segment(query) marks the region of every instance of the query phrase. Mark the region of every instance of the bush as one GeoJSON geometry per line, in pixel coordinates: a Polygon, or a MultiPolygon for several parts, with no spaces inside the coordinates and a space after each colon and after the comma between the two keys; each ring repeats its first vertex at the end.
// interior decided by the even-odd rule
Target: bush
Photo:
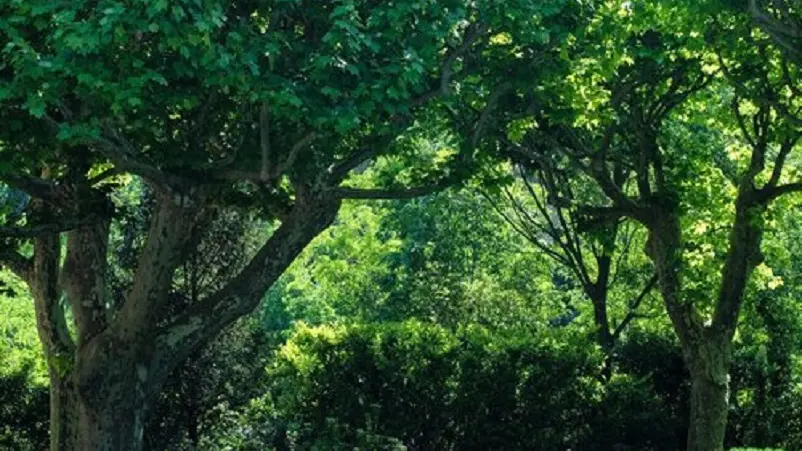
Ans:
{"type": "Polygon", "coordinates": [[[23,367],[13,373],[0,375],[0,449],[17,450],[22,451],[48,449],[49,387],[33,383],[31,379],[31,367],[23,367]]]}
{"type": "Polygon", "coordinates": [[[437,326],[413,321],[401,323],[314,327],[300,326],[280,350],[268,370],[269,392],[232,416],[225,447],[233,449],[309,449],[527,450],[678,450],[685,437],[669,403],[660,394],[650,376],[618,374],[606,383],[602,376],[602,355],[591,346],[577,346],[576,337],[560,338],[519,333],[492,333],[480,327],[467,327],[455,332],[437,326]]]}

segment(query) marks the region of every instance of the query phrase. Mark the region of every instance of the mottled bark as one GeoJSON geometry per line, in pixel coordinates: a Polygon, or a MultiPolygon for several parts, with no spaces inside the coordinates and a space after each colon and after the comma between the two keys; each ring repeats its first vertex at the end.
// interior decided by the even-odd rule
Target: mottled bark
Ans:
{"type": "Polygon", "coordinates": [[[214,294],[190,307],[168,326],[161,328],[153,341],[155,352],[153,359],[154,377],[161,382],[177,364],[237,319],[255,309],[263,298],[265,293],[310,242],[333,222],[339,209],[339,202],[330,200],[313,200],[297,204],[270,238],[241,272],[228,284],[214,294]]]}
{"type": "Polygon", "coordinates": [[[50,415],[49,419],[50,429],[50,450],[55,451],[67,451],[80,450],[76,446],[76,438],[78,419],[77,401],[71,372],[62,376],[58,374],[54,369],[50,369],[50,415]]]}
{"type": "Polygon", "coordinates": [[[689,430],[687,445],[687,451],[723,451],[728,413],[729,381],[730,360],[729,343],[712,339],[707,342],[700,344],[689,359],[689,366],[691,377],[691,406],[689,430]]]}
{"type": "Polygon", "coordinates": [[[67,234],[67,250],[61,274],[60,283],[70,303],[78,332],[78,347],[83,345],[105,328],[107,322],[106,295],[106,279],[109,226],[109,220],[101,220],[96,223],[83,226],[67,234]]]}
{"type": "Polygon", "coordinates": [[[82,450],[114,451],[112,450],[138,451],[142,449],[146,410],[147,386],[146,371],[142,365],[138,365],[123,355],[115,362],[106,362],[110,365],[98,379],[83,380],[78,388],[79,398],[76,448],[82,450]]]}
{"type": "MultiPolygon", "coordinates": [[[[149,404],[158,394],[167,375],[190,355],[214,338],[221,330],[256,307],[270,287],[310,242],[333,222],[339,208],[339,200],[307,186],[296,185],[296,202],[277,229],[247,266],[219,291],[194,302],[181,313],[167,308],[176,270],[184,261],[198,236],[195,232],[208,211],[202,193],[190,189],[176,190],[161,186],[145,244],[140,254],[131,287],[120,307],[110,301],[106,280],[109,231],[109,215],[101,215],[66,232],[67,248],[62,267],[60,232],[39,234],[34,240],[34,256],[29,259],[12,250],[4,250],[0,258],[28,283],[35,302],[37,327],[49,368],[51,387],[51,450],[140,451],[144,444],[144,430],[149,404]],[[62,301],[70,303],[75,321],[77,341],[73,340],[66,323],[62,301]]],[[[36,200],[31,211],[45,220],[55,215],[52,205],[36,200]]],[[[107,208],[106,198],[87,191],[90,207],[107,208]]]]}
{"type": "Polygon", "coordinates": [[[649,235],[646,251],[654,264],[658,280],[658,286],[665,306],[675,331],[683,347],[692,347],[701,340],[702,322],[692,303],[680,298],[681,244],[681,231],[678,217],[674,212],[654,211],[652,220],[648,223],[649,235]]]}
{"type": "Polygon", "coordinates": [[[682,347],[685,361],[691,375],[690,423],[687,444],[687,451],[718,451],[723,449],[724,435],[726,428],[728,402],[727,397],[727,385],[730,362],[729,353],[729,338],[715,330],[705,328],[693,304],[680,297],[681,235],[678,216],[672,212],[659,211],[649,223],[649,239],[647,243],[647,252],[654,263],[663,300],[682,347]]]}

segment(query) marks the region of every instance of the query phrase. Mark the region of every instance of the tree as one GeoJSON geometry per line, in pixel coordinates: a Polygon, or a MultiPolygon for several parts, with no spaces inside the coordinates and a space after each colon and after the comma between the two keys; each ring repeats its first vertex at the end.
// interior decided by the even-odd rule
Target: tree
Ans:
{"type": "Polygon", "coordinates": [[[38,329],[49,367],[51,395],[51,449],[140,450],[149,408],[171,371],[227,326],[256,307],[266,291],[308,243],[332,223],[343,199],[408,198],[437,191],[466,177],[478,163],[475,152],[499,96],[476,81],[510,57],[509,49],[487,44],[503,32],[515,37],[527,54],[544,56],[539,65],[521,68],[535,78],[554,68],[545,63],[579,15],[572,1],[521,2],[402,1],[398,2],[277,0],[269,2],[107,2],[11,1],[0,6],[2,50],[0,102],[4,126],[0,132],[0,181],[32,197],[23,217],[5,217],[0,261],[28,283],[35,302],[38,329]],[[280,223],[246,266],[219,289],[175,313],[170,311],[175,274],[197,243],[198,230],[210,214],[236,208],[247,209],[280,223]],[[155,205],[130,286],[121,304],[109,303],[109,233],[116,210],[110,194],[125,175],[142,179],[154,193],[155,205]],[[428,113],[429,127],[449,128],[449,120],[435,118],[467,106],[459,124],[472,132],[457,138],[456,152],[444,161],[415,160],[414,149],[398,149],[399,135],[415,133],[416,118],[428,113]],[[356,188],[346,182],[353,169],[387,155],[414,166],[411,188],[398,182],[377,188],[356,188]],[[61,300],[63,295],[75,326],[71,335],[61,300]],[[23,243],[32,243],[32,253],[26,253],[23,243]]]}
{"type": "MultiPolygon", "coordinates": [[[[638,309],[651,292],[657,281],[656,276],[647,277],[645,281],[640,281],[638,268],[633,268],[630,259],[634,244],[638,239],[638,230],[633,224],[617,221],[607,222],[589,234],[571,206],[584,202],[582,188],[588,182],[581,179],[581,174],[566,174],[545,159],[538,159],[536,168],[528,170],[522,165],[532,161],[517,165],[518,178],[522,193],[517,193],[510,188],[505,188],[501,199],[506,205],[497,209],[507,222],[534,246],[567,270],[577,281],[586,298],[591,301],[598,345],[611,357],[617,342],[628,325],[639,316],[638,309]],[[627,280],[627,271],[630,279],[635,278],[640,286],[628,301],[625,313],[618,322],[610,319],[611,315],[610,301],[613,290],[632,285],[632,280],[627,280]]],[[[611,362],[606,362],[609,374],[611,362]]],[[[498,200],[490,199],[497,206],[498,200]]]]}
{"type": "Polygon", "coordinates": [[[636,5],[631,10],[612,11],[614,17],[632,17],[600,48],[603,52],[577,59],[579,73],[590,64],[599,63],[584,75],[603,84],[603,90],[585,85],[563,96],[562,103],[540,97],[531,113],[532,123],[529,132],[539,146],[516,143],[517,151],[529,155],[533,164],[543,160],[561,162],[586,175],[604,196],[604,202],[576,206],[589,222],[603,227],[627,217],[641,224],[649,234],[645,250],[655,266],[661,296],[681,346],[691,377],[691,409],[688,450],[723,450],[728,406],[728,382],[733,340],[751,272],[762,262],[761,246],[765,213],[775,199],[802,188],[799,183],[787,180],[786,162],[800,135],[783,112],[791,110],[772,81],[782,79],[777,57],[766,53],[765,46],[753,41],[741,15],[726,22],[727,37],[738,36],[729,60],[714,57],[715,35],[707,33],[714,46],[702,41],[702,28],[715,23],[696,11],[670,5],[636,5]],[[706,213],[725,225],[728,235],[719,234],[724,251],[718,259],[720,278],[711,282],[709,272],[700,280],[690,264],[694,244],[686,224],[706,213]],[[717,203],[699,204],[701,187],[693,177],[724,182],[725,216],[716,213],[717,203]],[[703,146],[686,146],[701,130],[707,130],[707,136],[719,137],[703,146]],[[708,285],[716,294],[713,299],[699,297],[692,285],[708,285]],[[727,157],[725,145],[743,146],[745,158],[727,157]],[[708,93],[702,102],[691,107],[690,99],[708,93]],[[666,124],[674,124],[685,130],[678,135],[666,124]],[[613,70],[608,70],[610,53],[614,56],[613,70]],[[719,129],[710,134],[710,123],[719,129]]]}

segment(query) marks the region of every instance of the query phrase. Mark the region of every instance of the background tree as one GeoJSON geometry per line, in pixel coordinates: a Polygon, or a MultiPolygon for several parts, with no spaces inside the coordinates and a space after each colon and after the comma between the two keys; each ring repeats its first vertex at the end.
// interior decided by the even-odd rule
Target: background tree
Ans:
{"type": "MultiPolygon", "coordinates": [[[[678,153],[685,150],[666,141],[663,125],[678,106],[685,104],[692,95],[705,89],[716,77],[711,51],[691,35],[673,34],[665,28],[667,16],[684,17],[681,8],[640,6],[622,15],[632,15],[631,28],[623,34],[624,49],[618,67],[607,77],[609,94],[600,94],[604,107],[599,115],[571,114],[570,106],[582,101],[583,92],[565,98],[568,111],[561,106],[534,109],[533,132],[536,142],[551,142],[544,148],[528,147],[534,158],[566,161],[591,178],[606,198],[605,202],[579,207],[589,219],[602,225],[628,217],[642,224],[648,232],[646,252],[654,263],[663,300],[683,349],[685,360],[691,374],[691,414],[688,446],[690,450],[722,449],[726,427],[728,384],[733,339],[750,274],[762,261],[760,247],[764,229],[762,217],[769,204],[779,196],[797,190],[798,184],[785,182],[783,170],[785,161],[798,139],[779,111],[766,102],[758,103],[753,116],[744,119],[739,96],[732,102],[735,121],[740,127],[749,149],[748,164],[737,161],[723,165],[722,175],[735,187],[730,198],[734,211],[725,221],[729,233],[721,260],[721,277],[713,286],[718,295],[712,302],[695,299],[684,288],[685,281],[694,279],[693,270],[687,270],[687,240],[683,225],[689,209],[705,209],[692,203],[694,186],[688,183],[688,177],[695,166],[684,163],[700,156],[678,153]],[[767,160],[774,158],[768,175],[763,174],[767,160]]],[[[727,116],[719,116],[712,103],[703,113],[726,127],[733,124],[727,116]]],[[[765,77],[750,79],[765,86],[765,77]]],[[[728,33],[738,32],[742,28],[733,27],[728,33]]],[[[719,85],[717,93],[727,93],[719,85]]],[[[742,53],[742,61],[751,57],[742,53]]]]}
{"type": "MultiPolygon", "coordinates": [[[[518,187],[505,188],[500,198],[489,198],[490,202],[502,204],[497,211],[524,237],[534,246],[553,259],[573,277],[593,307],[593,317],[599,344],[606,353],[612,355],[617,341],[630,322],[643,315],[638,309],[654,288],[656,277],[642,277],[643,268],[636,268],[631,251],[638,246],[639,230],[630,223],[614,221],[603,224],[591,233],[585,230],[580,218],[571,209],[573,205],[589,203],[583,200],[583,185],[588,183],[577,173],[569,175],[555,167],[551,162],[540,159],[534,163],[538,169],[528,170],[520,163],[516,167],[518,187]],[[618,320],[609,318],[612,314],[611,295],[614,289],[620,289],[628,297],[624,315],[618,320]],[[633,292],[632,285],[640,285],[633,292]]],[[[515,144],[510,151],[516,159],[515,144]]]]}

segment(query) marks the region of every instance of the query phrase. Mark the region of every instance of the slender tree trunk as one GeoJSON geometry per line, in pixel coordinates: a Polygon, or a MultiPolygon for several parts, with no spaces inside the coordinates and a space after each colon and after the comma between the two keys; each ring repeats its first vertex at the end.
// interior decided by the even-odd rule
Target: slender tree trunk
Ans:
{"type": "Polygon", "coordinates": [[[76,395],[72,381],[71,375],[59,376],[54,369],[50,369],[50,451],[78,451],[75,447],[75,436],[77,428],[78,418],[76,395]]]}
{"type": "Polygon", "coordinates": [[[726,328],[713,329],[703,325],[698,313],[692,304],[680,297],[680,278],[681,257],[679,253],[681,243],[679,221],[677,215],[662,213],[650,225],[650,234],[647,246],[647,252],[655,264],[661,293],[675,331],[683,347],[684,359],[691,376],[690,422],[687,440],[687,451],[723,451],[728,409],[728,388],[731,336],[726,328]]]}
{"type": "Polygon", "coordinates": [[[615,345],[615,340],[610,330],[609,321],[607,310],[606,287],[595,286],[589,290],[591,300],[594,310],[594,322],[597,329],[597,340],[605,356],[603,363],[602,376],[605,382],[610,380],[612,376],[613,366],[613,353],[615,345]]]}
{"type": "Polygon", "coordinates": [[[597,339],[600,345],[606,354],[610,354],[614,346],[614,338],[611,332],[607,310],[607,299],[606,287],[594,287],[590,292],[590,296],[594,312],[594,322],[597,329],[597,339]]]}

